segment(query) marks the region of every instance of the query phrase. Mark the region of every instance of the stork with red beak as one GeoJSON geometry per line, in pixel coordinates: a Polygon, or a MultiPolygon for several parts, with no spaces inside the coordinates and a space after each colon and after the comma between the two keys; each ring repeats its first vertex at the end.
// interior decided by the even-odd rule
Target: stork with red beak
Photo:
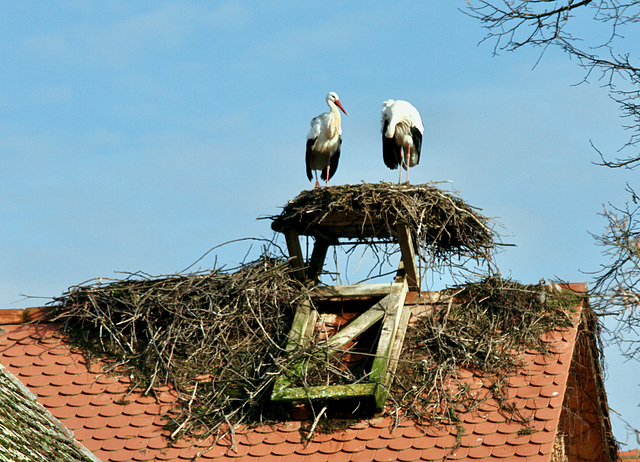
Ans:
{"type": "Polygon", "coordinates": [[[406,101],[398,100],[388,100],[383,103],[382,118],[382,132],[383,158],[386,166],[392,169],[400,168],[399,185],[402,177],[402,168],[406,169],[407,174],[406,179],[408,184],[409,168],[419,163],[423,132],[424,130],[420,115],[416,108],[406,101]]]}
{"type": "Polygon", "coordinates": [[[330,112],[322,114],[312,119],[311,124],[311,128],[307,136],[306,151],[306,170],[309,181],[313,179],[312,170],[314,171],[316,180],[315,187],[319,187],[318,175],[316,171],[321,170],[321,179],[326,181],[326,186],[337,170],[342,140],[341,121],[341,117],[338,108],[347,114],[339,100],[338,95],[334,92],[330,92],[326,97],[326,102],[330,109],[330,112]]]}

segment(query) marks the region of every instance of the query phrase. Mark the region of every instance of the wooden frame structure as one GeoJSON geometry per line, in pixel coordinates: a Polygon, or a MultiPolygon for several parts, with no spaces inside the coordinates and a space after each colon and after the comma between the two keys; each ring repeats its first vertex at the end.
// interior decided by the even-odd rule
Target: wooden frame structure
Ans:
{"type": "MultiPolygon", "coordinates": [[[[300,234],[294,227],[288,227],[281,230],[284,234],[294,273],[298,279],[304,282],[308,282],[317,283],[322,270],[328,249],[332,242],[326,238],[321,236],[314,236],[315,241],[309,262],[306,265],[304,259],[299,239],[300,234]]],[[[402,222],[396,225],[396,233],[401,252],[401,259],[399,267],[406,277],[408,285],[411,290],[420,290],[421,283],[417,263],[415,249],[412,236],[408,226],[402,222]]]]}
{"type": "MultiPolygon", "coordinates": [[[[336,400],[354,398],[370,401],[377,410],[381,410],[386,400],[391,380],[401,349],[410,313],[404,305],[408,284],[404,281],[386,284],[353,285],[316,288],[313,298],[326,300],[335,299],[342,301],[360,297],[382,297],[379,301],[319,346],[327,351],[338,351],[381,320],[382,326],[378,339],[375,357],[366,377],[366,381],[352,384],[303,387],[293,387],[292,383],[296,376],[304,375],[305,362],[301,361],[292,367],[290,373],[278,376],[272,394],[272,400],[279,402],[303,402],[332,399],[336,400]]],[[[297,350],[307,348],[312,341],[314,330],[319,314],[307,303],[303,303],[296,312],[288,340],[286,351],[292,354],[297,350]]]]}
{"type": "MultiPolygon", "coordinates": [[[[364,378],[357,383],[301,387],[293,385],[298,379],[306,376],[309,358],[299,361],[277,379],[272,392],[272,401],[293,403],[302,402],[353,399],[367,402],[380,411],[384,405],[401,350],[410,314],[404,305],[407,290],[420,290],[421,285],[412,233],[408,225],[398,221],[391,228],[385,223],[375,222],[371,217],[355,211],[351,213],[318,210],[297,220],[292,220],[272,225],[273,230],[284,233],[294,275],[305,284],[316,285],[312,292],[312,301],[321,301],[325,304],[334,300],[344,304],[363,298],[379,299],[373,305],[329,338],[314,345],[325,355],[344,353],[343,348],[375,325],[380,327],[374,359],[364,378]],[[401,257],[395,282],[384,284],[367,284],[324,287],[317,287],[329,246],[340,244],[340,238],[352,239],[365,243],[371,239],[397,239],[401,253],[401,257]],[[309,261],[305,262],[300,241],[300,235],[312,236],[315,241],[309,261]]],[[[310,348],[320,313],[308,303],[304,303],[297,309],[289,336],[286,350],[291,356],[310,348]]]]}

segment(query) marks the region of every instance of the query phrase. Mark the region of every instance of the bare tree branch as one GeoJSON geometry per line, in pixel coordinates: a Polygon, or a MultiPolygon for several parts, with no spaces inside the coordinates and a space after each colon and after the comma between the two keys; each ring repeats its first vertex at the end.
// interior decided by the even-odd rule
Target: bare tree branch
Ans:
{"type": "Polygon", "coordinates": [[[622,354],[631,359],[640,359],[640,293],[640,208],[637,204],[638,195],[628,187],[634,202],[633,206],[627,205],[624,209],[611,206],[605,207],[602,215],[607,221],[608,225],[603,236],[594,236],[597,243],[603,247],[603,253],[608,261],[602,265],[597,275],[594,290],[595,305],[601,313],[613,317],[616,322],[611,332],[611,337],[621,348],[622,354]]]}
{"type": "Polygon", "coordinates": [[[640,162],[640,153],[637,149],[640,145],[640,64],[631,62],[629,53],[616,51],[618,44],[624,37],[624,28],[640,22],[640,0],[475,0],[468,0],[468,7],[465,13],[481,22],[489,32],[483,41],[495,40],[494,54],[504,51],[512,51],[525,46],[541,47],[543,51],[552,46],[560,48],[578,61],[579,65],[586,70],[585,81],[593,77],[602,81],[609,90],[611,98],[618,103],[623,116],[631,121],[623,127],[632,133],[628,141],[619,150],[634,149],[633,154],[610,161],[604,161],[601,165],[613,168],[635,168],[640,162]],[[572,25],[589,20],[594,25],[606,25],[609,31],[600,43],[587,43],[586,38],[575,33],[572,25]]]}

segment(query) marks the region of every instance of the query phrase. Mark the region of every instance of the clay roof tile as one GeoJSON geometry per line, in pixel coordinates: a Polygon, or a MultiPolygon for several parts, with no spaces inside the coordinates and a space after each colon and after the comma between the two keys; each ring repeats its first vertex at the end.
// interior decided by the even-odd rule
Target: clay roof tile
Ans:
{"type": "Polygon", "coordinates": [[[335,454],[341,452],[343,447],[344,443],[334,440],[329,440],[319,446],[319,452],[326,454],[335,454]]]}
{"type": "Polygon", "coordinates": [[[522,461],[548,461],[562,405],[577,328],[542,335],[552,354],[546,356],[530,350],[522,356],[524,367],[509,379],[506,386],[507,401],[521,412],[533,432],[522,431],[527,425],[510,421],[499,409],[498,402],[489,396],[491,380],[476,372],[458,370],[459,383],[468,385],[479,400],[489,397],[473,412],[461,413],[460,425],[465,433],[458,439],[456,426],[421,426],[404,417],[393,430],[391,418],[384,416],[358,421],[345,430],[327,434],[317,433],[306,445],[302,440],[306,433],[301,431],[302,422],[294,421],[253,428],[241,426],[236,429],[235,444],[231,449],[231,439],[227,438],[213,446],[211,438],[204,441],[182,439],[171,446],[160,415],[176,403],[177,394],[167,387],[157,391],[157,398],[129,390],[132,378],[106,373],[101,362],[88,365],[82,355],[65,344],[52,325],[45,324],[37,327],[30,325],[5,325],[7,332],[0,334],[0,359],[25,383],[40,395],[40,401],[79,436],[94,453],[104,461],[131,460],[167,460],[186,461],[201,452],[199,461],[227,460],[273,462],[309,462],[330,460],[377,461],[399,460],[405,462],[436,460],[511,460],[515,454],[522,461]]]}
{"type": "Polygon", "coordinates": [[[283,456],[287,456],[294,453],[296,448],[296,445],[287,441],[283,442],[283,443],[273,446],[271,450],[272,454],[283,456]]]}
{"type": "Polygon", "coordinates": [[[343,442],[342,451],[349,453],[354,453],[361,452],[366,449],[366,442],[362,440],[354,439],[354,440],[343,442]]]}
{"type": "Polygon", "coordinates": [[[394,450],[384,447],[386,448],[379,449],[375,452],[373,460],[377,462],[391,462],[397,460],[398,452],[394,450]]]}
{"type": "Polygon", "coordinates": [[[268,455],[262,457],[255,461],[256,462],[288,462],[283,457],[272,454],[266,454],[268,455]]]}
{"type": "Polygon", "coordinates": [[[425,435],[419,438],[412,439],[412,447],[416,449],[425,450],[430,449],[435,447],[436,438],[430,437],[425,435]]]}
{"type": "Polygon", "coordinates": [[[471,432],[462,436],[460,440],[460,447],[467,448],[475,447],[483,444],[483,436],[473,432],[471,432]]]}
{"type": "Polygon", "coordinates": [[[419,460],[423,451],[413,448],[409,448],[398,452],[397,456],[397,460],[404,462],[411,462],[419,460]]]}
{"type": "Polygon", "coordinates": [[[379,434],[379,429],[372,427],[368,427],[362,429],[358,431],[357,432],[355,436],[357,439],[367,441],[372,440],[377,438],[379,434]]]}
{"type": "Polygon", "coordinates": [[[375,450],[371,450],[367,449],[365,450],[360,452],[354,453],[351,454],[349,460],[353,462],[372,462],[375,456],[375,450]]]}
{"type": "Polygon", "coordinates": [[[536,455],[540,453],[540,445],[532,444],[523,444],[516,447],[516,455],[523,456],[532,456],[536,455]]]}
{"type": "Polygon", "coordinates": [[[469,456],[469,448],[467,447],[460,447],[453,450],[455,451],[447,453],[447,458],[450,460],[458,460],[466,458],[469,456]]]}
{"type": "Polygon", "coordinates": [[[425,429],[419,426],[415,425],[413,426],[404,428],[403,431],[403,437],[410,439],[419,438],[425,435],[426,434],[425,429]]]}
{"type": "Polygon", "coordinates": [[[412,447],[412,439],[403,437],[399,437],[390,441],[388,447],[396,451],[402,451],[408,449],[412,447]]]}
{"type": "Polygon", "coordinates": [[[506,443],[505,444],[494,446],[492,447],[491,452],[492,455],[498,458],[509,458],[514,455],[516,450],[516,446],[506,443]]]}
{"type": "Polygon", "coordinates": [[[500,433],[494,433],[488,434],[483,436],[482,443],[493,447],[503,445],[507,442],[507,435],[500,433]]]}
{"type": "Polygon", "coordinates": [[[389,444],[388,440],[387,440],[380,438],[375,438],[368,440],[366,443],[366,447],[370,449],[377,449],[386,448],[389,444]]]}
{"type": "Polygon", "coordinates": [[[435,447],[433,447],[428,449],[424,449],[422,452],[421,458],[424,460],[432,461],[445,459],[443,458],[452,451],[446,449],[435,447]]]}

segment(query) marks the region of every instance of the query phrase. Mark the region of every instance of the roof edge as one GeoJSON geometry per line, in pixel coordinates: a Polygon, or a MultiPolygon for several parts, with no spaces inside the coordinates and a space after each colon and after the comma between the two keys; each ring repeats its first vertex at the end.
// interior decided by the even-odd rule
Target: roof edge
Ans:
{"type": "Polygon", "coordinates": [[[17,309],[0,309],[0,325],[8,325],[23,324],[38,321],[46,321],[49,316],[54,312],[55,307],[29,307],[31,308],[17,309]]]}
{"type": "Polygon", "coordinates": [[[583,315],[584,316],[586,325],[579,326],[593,334],[588,336],[588,344],[587,344],[589,359],[592,364],[593,379],[597,392],[596,400],[597,410],[599,414],[603,439],[608,446],[610,460],[614,461],[618,459],[619,446],[614,434],[610,418],[608,400],[604,383],[602,362],[604,355],[602,349],[602,342],[600,336],[600,331],[601,327],[598,321],[595,313],[591,308],[587,299],[586,302],[587,309],[583,315]]]}
{"type": "Polygon", "coordinates": [[[15,387],[19,389],[24,396],[29,399],[33,406],[35,406],[40,413],[45,416],[48,421],[58,429],[67,440],[67,442],[75,445],[77,449],[81,452],[90,460],[96,462],[102,462],[94,454],[75,438],[74,432],[66,426],[45,407],[38,399],[37,395],[34,393],[7,369],[7,368],[0,364],[0,374],[4,375],[15,387]]]}

